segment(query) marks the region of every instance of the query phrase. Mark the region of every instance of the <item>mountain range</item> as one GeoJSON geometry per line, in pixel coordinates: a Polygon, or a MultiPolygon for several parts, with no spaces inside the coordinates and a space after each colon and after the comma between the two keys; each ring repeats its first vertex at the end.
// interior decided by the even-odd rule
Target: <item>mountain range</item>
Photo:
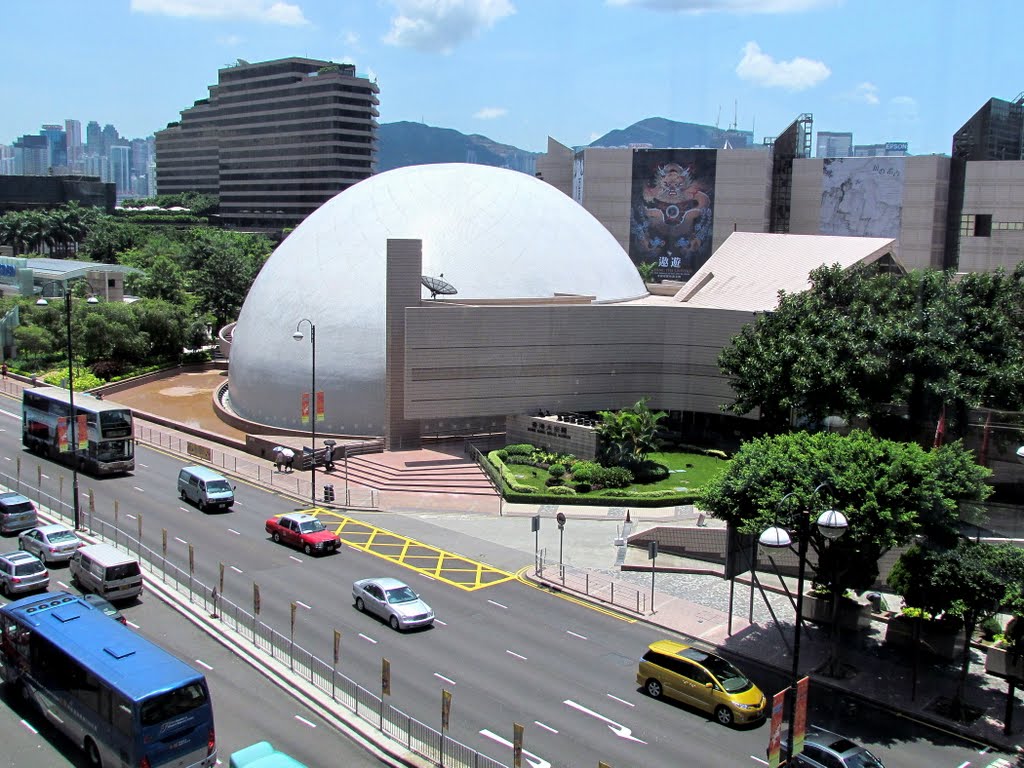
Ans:
{"type": "MultiPolygon", "coordinates": [[[[404,121],[380,124],[378,131],[378,172],[411,165],[451,162],[468,162],[514,169],[532,174],[535,170],[536,157],[541,154],[496,142],[480,134],[467,135],[455,130],[404,121]]],[[[642,120],[623,129],[612,130],[585,147],[617,147],[640,146],[659,148],[677,147],[754,148],[752,132],[729,129],[652,117],[642,120]]]]}

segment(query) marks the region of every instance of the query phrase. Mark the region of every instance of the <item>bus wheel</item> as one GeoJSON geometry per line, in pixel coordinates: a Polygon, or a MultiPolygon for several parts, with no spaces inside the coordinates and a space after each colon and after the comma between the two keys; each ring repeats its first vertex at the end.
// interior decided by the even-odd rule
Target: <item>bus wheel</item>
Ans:
{"type": "Polygon", "coordinates": [[[97,746],[91,738],[87,738],[84,746],[86,754],[88,765],[94,768],[102,768],[102,760],[97,746]]]}

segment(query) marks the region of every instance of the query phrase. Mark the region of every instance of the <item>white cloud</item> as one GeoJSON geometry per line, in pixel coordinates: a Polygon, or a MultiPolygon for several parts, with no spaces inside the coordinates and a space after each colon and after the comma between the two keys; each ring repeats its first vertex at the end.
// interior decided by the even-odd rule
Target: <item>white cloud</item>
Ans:
{"type": "Polygon", "coordinates": [[[360,47],[360,36],[356,32],[348,31],[343,34],[342,39],[345,46],[350,48],[359,49],[360,47]]]}
{"type": "Polygon", "coordinates": [[[473,116],[475,119],[490,120],[505,116],[508,112],[507,108],[497,107],[485,107],[476,112],[473,116]]]}
{"type": "Polygon", "coordinates": [[[910,122],[918,120],[918,103],[913,97],[907,96],[898,96],[890,99],[888,103],[888,108],[890,119],[910,122]]]}
{"type": "Polygon", "coordinates": [[[801,57],[797,57],[788,61],[777,61],[770,55],[763,53],[756,42],[748,42],[743,49],[743,56],[735,71],[740,78],[765,87],[778,87],[796,91],[804,90],[820,83],[830,76],[831,70],[822,62],[801,57]]]}
{"type": "Polygon", "coordinates": [[[826,7],[833,7],[839,4],[840,0],[605,0],[608,6],[641,7],[657,11],[677,12],[695,14],[721,12],[738,14],[769,13],[796,13],[826,7]]]}
{"type": "Polygon", "coordinates": [[[391,27],[384,39],[385,43],[401,47],[408,47],[425,52],[449,53],[460,43],[492,27],[503,18],[514,14],[516,9],[510,0],[390,0],[397,12],[391,20],[391,27]]]}
{"type": "Polygon", "coordinates": [[[878,95],[878,88],[873,83],[867,82],[862,82],[856,86],[851,96],[855,100],[860,101],[869,105],[878,105],[880,102],[878,95]]]}
{"type": "Polygon", "coordinates": [[[254,21],[291,26],[301,26],[309,23],[298,5],[280,0],[131,0],[130,8],[134,12],[147,13],[185,18],[194,18],[216,20],[235,20],[254,21]]]}

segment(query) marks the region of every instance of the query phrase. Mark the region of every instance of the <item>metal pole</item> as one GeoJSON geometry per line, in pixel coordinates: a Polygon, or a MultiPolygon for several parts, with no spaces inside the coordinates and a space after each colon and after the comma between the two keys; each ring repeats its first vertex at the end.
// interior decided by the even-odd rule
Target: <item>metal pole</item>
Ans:
{"type": "Polygon", "coordinates": [[[800,538],[798,546],[798,576],[794,642],[790,692],[788,734],[789,755],[793,754],[794,744],[797,686],[799,679],[799,667],[803,596],[809,533],[809,511],[800,511],[800,538]]]}
{"type": "Polygon", "coordinates": [[[310,321],[310,335],[312,350],[310,419],[312,448],[311,459],[311,496],[315,507],[317,499],[316,492],[316,457],[315,453],[316,435],[316,418],[317,414],[316,401],[316,348],[315,325],[310,321]]]}
{"type": "Polygon", "coordinates": [[[347,507],[350,503],[349,498],[348,473],[347,464],[348,453],[347,444],[343,444],[344,470],[345,503],[347,507]]]}
{"type": "Polygon", "coordinates": [[[65,284],[64,296],[65,300],[66,332],[67,352],[69,369],[68,373],[70,425],[72,487],[72,502],[73,524],[76,531],[81,529],[78,476],[77,469],[78,460],[77,421],[74,402],[73,360],[72,339],[72,314],[71,293],[65,284]]]}

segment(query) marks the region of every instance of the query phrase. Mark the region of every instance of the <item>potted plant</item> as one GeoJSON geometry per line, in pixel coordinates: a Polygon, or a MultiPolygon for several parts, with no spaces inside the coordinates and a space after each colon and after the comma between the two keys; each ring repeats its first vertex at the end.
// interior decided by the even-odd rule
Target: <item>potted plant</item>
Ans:
{"type": "MultiPolygon", "coordinates": [[[[833,602],[832,593],[827,587],[816,584],[804,594],[801,615],[804,620],[820,624],[831,624],[833,620],[833,602]]],[[[835,612],[837,626],[842,629],[858,630],[870,626],[871,617],[866,607],[853,598],[848,591],[839,597],[838,611],[835,612]]]]}
{"type": "Polygon", "coordinates": [[[885,642],[893,647],[909,649],[915,652],[919,650],[941,659],[952,661],[963,652],[966,636],[962,618],[945,612],[935,616],[921,608],[905,607],[890,620],[886,628],[885,642]]]}
{"type": "Polygon", "coordinates": [[[986,658],[986,671],[991,674],[1006,678],[1012,678],[1018,680],[1024,680],[1024,623],[1019,616],[1015,616],[1009,620],[1003,632],[995,634],[992,643],[987,647],[986,658]]]}

